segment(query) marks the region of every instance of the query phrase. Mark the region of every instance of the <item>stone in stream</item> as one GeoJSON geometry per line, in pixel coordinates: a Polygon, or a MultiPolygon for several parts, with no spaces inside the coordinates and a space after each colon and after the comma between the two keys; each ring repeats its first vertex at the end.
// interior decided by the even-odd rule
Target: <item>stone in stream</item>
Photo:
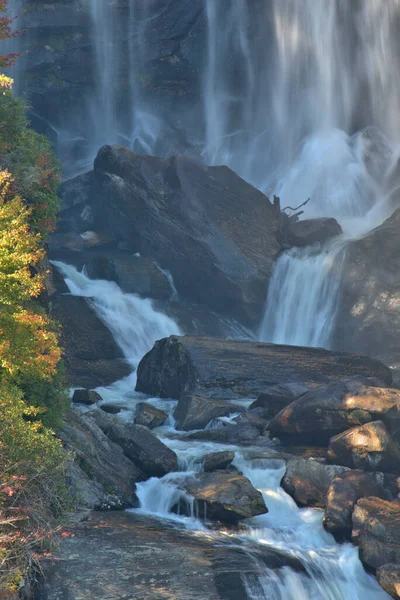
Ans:
{"type": "Polygon", "coordinates": [[[336,476],[331,483],[328,490],[326,498],[326,505],[323,523],[326,530],[331,533],[341,537],[348,537],[351,533],[353,524],[352,519],[352,514],[357,501],[361,498],[373,496],[378,498],[387,499],[394,499],[391,497],[391,490],[387,487],[392,487],[390,481],[385,482],[385,474],[371,474],[358,470],[350,470],[336,476]]]}
{"type": "Polygon", "coordinates": [[[125,408],[121,405],[118,405],[113,403],[103,403],[99,408],[103,411],[109,414],[118,414],[125,408]]]}
{"type": "Polygon", "coordinates": [[[400,474],[400,451],[399,447],[391,438],[383,422],[378,421],[358,427],[355,427],[340,434],[334,437],[330,441],[328,451],[328,458],[332,463],[344,465],[351,468],[360,469],[368,471],[379,471],[400,474]]]}
{"type": "Polygon", "coordinates": [[[378,361],[367,357],[341,353],[315,348],[306,348],[255,342],[244,340],[234,340],[210,338],[170,336],[156,342],[152,350],[144,356],[138,367],[137,390],[154,396],[178,399],[186,393],[195,393],[204,396],[218,398],[219,391],[223,389],[236,398],[238,394],[244,397],[255,397],[272,385],[283,383],[316,383],[321,384],[357,375],[380,378],[384,383],[390,384],[392,380],[391,370],[378,361]]]}
{"type": "Polygon", "coordinates": [[[235,455],[235,451],[225,451],[223,452],[218,452],[207,455],[204,459],[204,472],[210,472],[218,470],[222,470],[226,468],[231,464],[234,459],[235,455]]]}
{"type": "Polygon", "coordinates": [[[328,465],[317,460],[300,458],[288,460],[285,474],[282,480],[281,485],[288,494],[293,497],[297,504],[303,506],[311,506],[324,508],[326,505],[328,490],[333,480],[338,476],[349,470],[347,467],[335,465],[328,465]]]}
{"type": "Polygon", "coordinates": [[[243,409],[227,402],[211,400],[195,395],[188,394],[181,397],[175,410],[174,415],[176,422],[175,426],[177,430],[183,430],[188,431],[205,428],[208,423],[213,419],[241,411],[243,409]]]}
{"type": "Polygon", "coordinates": [[[377,571],[377,580],[381,587],[391,595],[394,599],[400,600],[400,566],[393,563],[389,563],[381,567],[377,571]]]}
{"type": "Polygon", "coordinates": [[[258,396],[258,398],[251,404],[250,409],[261,408],[264,410],[264,414],[266,418],[274,418],[279,412],[298,398],[302,396],[310,390],[310,386],[303,383],[291,383],[272,386],[258,396]]]}
{"type": "Polygon", "coordinates": [[[195,532],[166,526],[162,521],[146,516],[124,512],[93,513],[88,522],[78,524],[68,530],[72,535],[63,537],[53,555],[41,562],[44,574],[37,592],[37,600],[95,600],[219,600],[245,600],[249,598],[244,580],[248,578],[256,580],[270,571],[272,579],[279,575],[279,571],[285,567],[295,572],[306,572],[300,560],[290,554],[278,549],[236,540],[233,544],[227,536],[211,535],[199,535],[195,532]]]}
{"type": "Polygon", "coordinates": [[[390,563],[400,565],[400,504],[396,502],[391,502],[374,497],[363,498],[358,501],[353,512],[353,522],[352,541],[359,546],[359,553],[361,561],[373,570],[390,563]]]}
{"type": "Polygon", "coordinates": [[[137,407],[137,412],[134,421],[135,424],[145,426],[151,429],[161,426],[165,422],[168,417],[168,414],[161,410],[156,408],[148,403],[139,403],[137,407]]]}
{"type": "Polygon", "coordinates": [[[170,472],[178,471],[178,462],[176,454],[164,444],[146,427],[139,425],[126,423],[116,416],[109,415],[101,411],[93,411],[89,413],[108,438],[120,446],[127,457],[136,465],[149,477],[161,477],[170,472]]]}
{"type": "Polygon", "coordinates": [[[149,256],[171,273],[179,294],[198,304],[206,304],[210,310],[235,318],[249,326],[260,323],[265,301],[265,292],[280,246],[277,240],[280,215],[279,205],[273,205],[264,194],[247,183],[227,167],[209,167],[181,154],[168,159],[136,154],[126,147],[106,145],[100,149],[94,163],[94,185],[91,197],[91,205],[97,228],[144,255],[149,256]]]}
{"type": "Polygon", "coordinates": [[[87,405],[91,405],[103,400],[101,396],[97,392],[93,390],[83,389],[78,389],[73,392],[72,402],[79,403],[87,405]]]}
{"type": "Polygon", "coordinates": [[[68,486],[78,505],[91,508],[96,510],[115,509],[137,506],[138,502],[135,493],[135,482],[145,479],[143,472],[125,456],[120,446],[112,442],[102,431],[88,413],[82,414],[72,407],[68,412],[65,420],[58,433],[66,450],[72,452],[74,456],[67,469],[66,476],[68,486]]]}
{"type": "Polygon", "coordinates": [[[284,237],[279,240],[289,246],[302,247],[324,242],[343,233],[341,226],[334,218],[324,217],[322,218],[306,219],[295,221],[288,219],[288,224],[283,233],[284,237]]]}
{"type": "MultiPolygon", "coordinates": [[[[310,391],[300,397],[286,407],[274,417],[269,426],[270,433],[285,442],[292,443],[327,443],[331,437],[352,427],[381,419],[393,406],[400,406],[400,390],[372,385],[370,380],[356,377],[343,381],[335,382],[310,391]]],[[[372,380],[373,384],[379,383],[372,380]]]]}
{"type": "Polygon", "coordinates": [[[258,427],[256,427],[250,423],[245,423],[241,424],[231,424],[215,429],[210,429],[191,433],[184,438],[186,439],[203,440],[218,443],[222,443],[235,444],[239,445],[243,443],[245,444],[255,440],[260,437],[260,432],[258,427]]]}
{"type": "Polygon", "coordinates": [[[198,473],[193,478],[183,480],[178,486],[195,499],[196,505],[196,512],[203,518],[230,523],[236,523],[241,520],[253,517],[268,512],[261,493],[252,486],[249,480],[240,473],[231,471],[222,470],[209,473],[198,473]]]}

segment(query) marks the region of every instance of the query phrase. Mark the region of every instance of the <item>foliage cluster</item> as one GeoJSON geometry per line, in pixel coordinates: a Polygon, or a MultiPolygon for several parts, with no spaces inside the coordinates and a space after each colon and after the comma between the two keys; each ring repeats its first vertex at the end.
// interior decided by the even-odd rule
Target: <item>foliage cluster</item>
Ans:
{"type": "MultiPolygon", "coordinates": [[[[16,590],[33,566],[35,554],[52,535],[63,507],[65,496],[62,472],[65,459],[61,444],[48,425],[55,425],[66,403],[60,367],[61,351],[58,344],[57,329],[50,319],[40,302],[46,276],[44,244],[47,234],[54,228],[58,208],[57,193],[59,170],[48,140],[28,128],[25,102],[12,97],[12,79],[0,73],[0,589],[11,593],[16,590]]],[[[10,18],[0,15],[0,41],[12,37],[10,18]]],[[[14,62],[16,55],[0,55],[0,67],[8,67],[14,62]]],[[[7,0],[0,0],[0,13],[6,10],[7,0]]]]}

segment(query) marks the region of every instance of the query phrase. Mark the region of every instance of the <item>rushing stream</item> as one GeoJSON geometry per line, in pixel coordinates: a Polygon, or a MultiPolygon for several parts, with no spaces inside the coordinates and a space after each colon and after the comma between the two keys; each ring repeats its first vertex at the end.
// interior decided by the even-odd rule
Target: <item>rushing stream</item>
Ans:
{"type": "MultiPolygon", "coordinates": [[[[260,575],[244,580],[249,600],[360,600],[383,600],[389,597],[364,570],[358,558],[358,550],[349,544],[338,545],[322,526],[322,512],[314,509],[300,509],[279,485],[285,470],[284,462],[273,457],[274,448],[271,442],[271,458],[254,458],[255,449],[200,441],[188,441],[174,428],[173,410],[177,402],[148,397],[147,402],[163,409],[171,415],[165,425],[154,430],[162,441],[177,453],[180,471],[169,474],[160,479],[152,478],[136,485],[140,505],[138,511],[195,531],[204,531],[215,540],[215,544],[223,544],[236,539],[238,543],[256,544],[260,548],[264,546],[286,552],[300,560],[308,575],[298,573],[286,567],[278,571],[271,570],[261,563],[257,566],[260,575]],[[177,487],[180,479],[192,477],[203,468],[203,459],[206,454],[227,448],[235,451],[234,464],[263,495],[269,512],[246,522],[237,534],[225,530],[217,531],[198,519],[194,500],[177,487]],[[179,500],[190,506],[190,516],[177,515],[172,510],[179,500]]],[[[180,332],[176,324],[169,318],[154,309],[150,301],[131,294],[124,294],[116,284],[97,280],[93,281],[73,267],[60,263],[54,263],[63,275],[71,294],[85,297],[108,327],[127,358],[135,368],[142,354],[151,348],[155,339],[180,332]]],[[[135,372],[129,378],[98,390],[105,401],[123,403],[124,409],[120,416],[131,421],[137,403],[143,401],[144,396],[134,392],[135,372]]],[[[247,405],[249,400],[243,399],[242,404],[247,405]]],[[[253,560],[250,552],[248,560],[253,560]]]]}

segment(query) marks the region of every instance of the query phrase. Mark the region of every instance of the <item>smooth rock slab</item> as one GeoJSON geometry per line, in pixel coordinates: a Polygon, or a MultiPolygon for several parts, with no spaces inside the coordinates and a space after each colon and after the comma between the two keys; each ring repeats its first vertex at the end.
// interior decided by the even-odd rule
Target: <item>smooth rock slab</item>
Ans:
{"type": "Polygon", "coordinates": [[[222,537],[212,533],[199,536],[193,532],[171,528],[158,520],[129,513],[95,513],[87,524],[82,524],[71,529],[72,536],[62,539],[55,557],[43,562],[44,578],[34,600],[249,600],[242,577],[257,578],[261,567],[265,577],[266,567],[276,570],[286,566],[304,573],[304,569],[298,559],[277,550],[247,545],[231,545],[226,536],[222,537]]]}
{"type": "Polygon", "coordinates": [[[300,247],[309,246],[317,243],[321,243],[339,235],[342,233],[342,229],[339,223],[334,218],[324,217],[323,218],[307,219],[289,222],[286,232],[286,238],[282,241],[291,246],[300,247]]]}
{"type": "Polygon", "coordinates": [[[238,394],[244,397],[256,397],[270,386],[283,383],[317,383],[321,384],[358,375],[366,377],[376,377],[389,384],[392,380],[391,370],[378,361],[358,355],[345,354],[316,348],[305,348],[254,342],[250,341],[210,338],[170,336],[156,342],[152,350],[143,357],[138,368],[137,390],[153,396],[178,399],[187,392],[217,398],[221,389],[231,393],[233,398],[238,394]]]}
{"type": "Polygon", "coordinates": [[[199,516],[209,519],[231,523],[236,523],[241,520],[253,517],[268,512],[261,493],[253,487],[249,480],[240,473],[227,471],[216,471],[212,473],[200,473],[191,479],[185,480],[179,484],[184,491],[195,498],[199,516]]]}
{"type": "Polygon", "coordinates": [[[187,431],[205,428],[208,423],[213,419],[223,416],[228,416],[229,414],[236,413],[243,409],[230,403],[207,399],[194,395],[185,395],[179,401],[174,413],[176,424],[175,426],[177,430],[183,430],[187,431]]]}
{"type": "Polygon", "coordinates": [[[235,455],[235,451],[226,451],[224,452],[218,452],[207,455],[204,460],[204,471],[207,472],[224,469],[230,465],[234,459],[235,455]]]}
{"type": "Polygon", "coordinates": [[[400,450],[398,446],[391,438],[384,424],[380,420],[360,427],[355,427],[336,436],[330,440],[328,451],[328,458],[332,463],[344,465],[352,468],[370,471],[380,471],[400,474],[400,450]]]}

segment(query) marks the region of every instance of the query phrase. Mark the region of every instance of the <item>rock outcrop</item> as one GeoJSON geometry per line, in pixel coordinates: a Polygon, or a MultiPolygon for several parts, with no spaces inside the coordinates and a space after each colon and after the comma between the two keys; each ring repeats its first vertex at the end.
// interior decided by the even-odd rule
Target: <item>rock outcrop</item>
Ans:
{"type": "Polygon", "coordinates": [[[398,474],[400,473],[400,451],[399,447],[391,438],[384,424],[380,421],[376,421],[359,427],[355,427],[336,436],[330,440],[328,451],[328,458],[332,463],[344,465],[356,469],[360,469],[368,471],[380,471],[398,474]]]}
{"type": "Polygon", "coordinates": [[[299,440],[305,443],[327,443],[331,437],[340,433],[352,427],[381,419],[393,406],[400,406],[400,391],[396,389],[372,386],[367,379],[355,378],[344,381],[332,383],[326,386],[322,386],[303,395],[283,409],[270,423],[269,429],[272,434],[296,444],[299,440]]]}
{"type": "Polygon", "coordinates": [[[295,347],[236,340],[171,336],[156,342],[153,348],[141,361],[138,368],[137,390],[154,396],[179,399],[183,394],[196,392],[200,395],[217,397],[223,391],[226,397],[255,397],[271,386],[282,383],[324,383],[357,375],[368,377],[376,377],[389,384],[391,383],[391,371],[378,361],[357,355],[339,353],[320,349],[295,347]]]}
{"type": "Polygon", "coordinates": [[[268,512],[261,493],[252,486],[248,479],[239,473],[222,470],[209,473],[198,473],[194,478],[181,481],[180,486],[186,493],[195,498],[196,506],[196,511],[199,515],[208,519],[232,523],[268,512]]]}

